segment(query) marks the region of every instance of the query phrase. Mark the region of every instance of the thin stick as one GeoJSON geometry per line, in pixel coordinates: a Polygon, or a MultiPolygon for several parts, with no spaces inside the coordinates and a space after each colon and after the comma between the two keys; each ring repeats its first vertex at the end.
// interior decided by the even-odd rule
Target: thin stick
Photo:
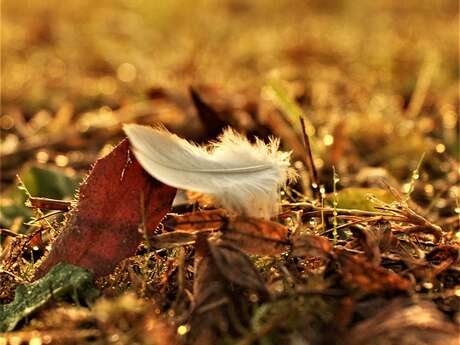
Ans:
{"type": "MultiPolygon", "coordinates": [[[[370,218],[365,218],[354,220],[345,224],[340,225],[335,228],[335,230],[346,228],[352,225],[371,222],[381,219],[382,217],[378,216],[380,217],[370,218]]],[[[330,229],[326,230],[319,234],[321,235],[321,236],[334,231],[334,227],[330,229]]]]}
{"type": "Polygon", "coordinates": [[[16,233],[8,229],[1,228],[0,230],[0,234],[7,236],[15,237],[20,236],[21,236],[21,234],[16,233]]]}
{"type": "MultiPolygon", "coordinates": [[[[33,219],[28,222],[24,223],[26,225],[33,225],[39,221],[43,220],[56,215],[63,213],[63,211],[55,211],[43,215],[38,218],[33,219]]],[[[48,221],[47,223],[51,229],[52,228],[53,228],[51,224],[48,221]]]]}
{"type": "Polygon", "coordinates": [[[37,197],[29,197],[28,204],[27,206],[34,208],[45,209],[50,210],[69,211],[71,208],[71,202],[69,201],[60,200],[47,198],[37,197]]]}
{"type": "MultiPolygon", "coordinates": [[[[310,216],[318,215],[322,212],[328,215],[333,213],[334,209],[327,207],[321,207],[315,206],[310,203],[300,202],[296,203],[291,203],[284,205],[287,207],[298,207],[304,210],[304,215],[312,215],[310,216]]],[[[336,208],[338,215],[366,216],[370,217],[381,216],[393,216],[393,214],[380,212],[368,211],[352,209],[346,209],[336,208]]],[[[405,219],[402,216],[398,218],[405,219]]]]}
{"type": "Polygon", "coordinates": [[[8,275],[20,282],[22,283],[24,282],[24,278],[23,280],[22,278],[18,276],[13,273],[3,269],[0,269],[0,273],[3,273],[8,275]]]}
{"type": "Polygon", "coordinates": [[[303,136],[306,153],[306,160],[308,164],[308,170],[310,177],[311,184],[310,186],[312,190],[313,195],[316,199],[320,200],[319,185],[319,180],[317,170],[315,166],[312,154],[310,142],[309,137],[306,131],[306,127],[305,122],[302,116],[299,116],[300,119],[303,136]]]}

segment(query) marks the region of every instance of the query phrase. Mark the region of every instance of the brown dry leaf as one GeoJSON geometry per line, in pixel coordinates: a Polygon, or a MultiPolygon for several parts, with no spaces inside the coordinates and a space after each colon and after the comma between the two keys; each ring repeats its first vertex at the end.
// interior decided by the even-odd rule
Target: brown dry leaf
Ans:
{"type": "Polygon", "coordinates": [[[24,250],[27,246],[28,238],[27,236],[17,236],[8,238],[8,241],[3,243],[3,249],[0,256],[0,302],[2,303],[11,302],[17,283],[25,283],[22,277],[23,273],[22,270],[23,266],[17,263],[23,261],[21,260],[24,250]]]}
{"type": "Polygon", "coordinates": [[[288,249],[289,242],[288,237],[288,229],[284,226],[278,223],[261,219],[243,218],[238,218],[230,222],[222,231],[223,233],[222,239],[226,242],[230,243],[249,254],[258,255],[278,255],[284,252],[288,249]]]}
{"type": "Polygon", "coordinates": [[[391,224],[387,221],[380,221],[365,228],[357,227],[352,227],[351,230],[358,241],[360,246],[365,253],[365,254],[375,267],[379,266],[381,262],[381,254],[398,244],[398,240],[393,235],[391,231],[391,224]]]}
{"type": "Polygon", "coordinates": [[[460,263],[460,245],[439,245],[436,247],[426,255],[426,260],[433,264],[439,264],[445,261],[450,260],[454,263],[460,263]]]}
{"type": "Polygon", "coordinates": [[[212,230],[216,230],[221,228],[228,218],[227,213],[224,209],[217,209],[213,210],[208,210],[197,212],[192,212],[181,214],[168,214],[166,218],[163,222],[164,226],[167,228],[176,230],[189,231],[212,230]]]}
{"type": "Polygon", "coordinates": [[[457,245],[439,245],[426,255],[426,259],[430,264],[430,278],[433,279],[438,275],[447,269],[452,265],[460,262],[460,247],[457,245]]]}
{"type": "Polygon", "coordinates": [[[39,230],[34,232],[29,238],[27,243],[27,247],[28,247],[31,249],[35,249],[35,248],[39,249],[43,249],[45,246],[45,244],[42,237],[42,232],[40,228],[39,230]]]}
{"type": "Polygon", "coordinates": [[[217,111],[205,102],[203,100],[197,90],[190,86],[189,90],[192,100],[202,124],[205,129],[205,136],[203,139],[209,140],[217,138],[224,128],[228,127],[230,124],[221,113],[217,111]]]}
{"type": "Polygon", "coordinates": [[[195,242],[196,236],[194,233],[185,231],[175,231],[158,235],[148,237],[149,245],[156,249],[168,248],[172,248],[180,246],[192,244],[195,242]]]}
{"type": "Polygon", "coordinates": [[[349,331],[344,337],[347,343],[351,345],[357,344],[368,345],[458,345],[460,334],[458,327],[454,324],[446,320],[444,316],[436,307],[432,302],[424,301],[414,304],[409,300],[397,299],[380,310],[372,317],[360,322],[349,331]]]}
{"type": "Polygon", "coordinates": [[[51,251],[36,271],[35,279],[44,275],[56,264],[62,261],[89,269],[99,276],[105,275],[111,272],[120,261],[135,254],[136,249],[144,237],[138,228],[145,229],[148,236],[152,233],[169,210],[176,192],[175,188],[170,187],[156,180],[144,171],[133,155],[129,154],[129,142],[125,139],[108,155],[96,162],[87,179],[80,187],[78,203],[71,212],[63,230],[54,242],[51,251]]]}
{"type": "Polygon", "coordinates": [[[73,204],[69,201],[51,199],[47,198],[37,197],[30,197],[29,195],[29,198],[26,203],[26,206],[33,208],[45,209],[52,210],[58,210],[66,212],[71,210],[73,204]]]}
{"type": "MultiPolygon", "coordinates": [[[[411,271],[417,279],[423,282],[434,283],[437,276],[448,270],[452,265],[454,267],[460,263],[460,249],[458,245],[453,244],[449,245],[439,245],[426,254],[424,259],[417,259],[407,256],[401,256],[407,266],[410,267],[411,271]]],[[[451,277],[451,279],[456,279],[451,277]]],[[[453,271],[449,273],[455,272],[453,271]]]]}
{"type": "Polygon", "coordinates": [[[313,235],[303,235],[298,237],[293,240],[292,256],[300,256],[319,257],[325,259],[330,258],[333,254],[333,248],[331,242],[327,238],[319,236],[313,235]]]}
{"type": "Polygon", "coordinates": [[[259,291],[266,297],[268,296],[268,291],[263,279],[248,256],[238,248],[233,245],[222,240],[209,240],[209,247],[213,258],[220,272],[226,279],[232,283],[245,287],[259,291]]]}
{"type": "Polygon", "coordinates": [[[195,256],[194,263],[195,277],[193,285],[193,307],[190,316],[190,333],[188,337],[188,343],[199,345],[212,345],[216,343],[220,334],[226,334],[230,327],[228,319],[228,307],[232,302],[227,289],[227,283],[220,272],[210,251],[207,234],[198,234],[195,250],[195,256]]]}
{"type": "Polygon", "coordinates": [[[395,291],[406,291],[412,288],[412,283],[390,270],[380,267],[376,267],[363,256],[357,255],[351,255],[343,251],[338,254],[338,260],[341,266],[342,278],[346,285],[360,290],[366,293],[381,293],[395,291]]]}
{"type": "MultiPolygon", "coordinates": [[[[429,224],[431,225],[413,225],[402,228],[398,231],[407,235],[416,234],[427,234],[432,235],[435,243],[439,243],[442,239],[442,231],[437,225],[433,225],[429,224]]],[[[412,214],[416,214],[413,211],[412,214]]]]}

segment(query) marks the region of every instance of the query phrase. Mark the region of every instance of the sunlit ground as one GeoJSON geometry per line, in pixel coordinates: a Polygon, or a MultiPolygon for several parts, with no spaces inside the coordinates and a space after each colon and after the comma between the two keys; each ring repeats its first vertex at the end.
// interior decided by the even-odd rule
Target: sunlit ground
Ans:
{"type": "MultiPolygon", "coordinates": [[[[315,163],[326,192],[332,192],[333,166],[340,177],[338,188],[372,186],[377,177],[404,193],[413,192],[412,196],[424,215],[444,226],[446,241],[458,236],[459,194],[458,179],[459,171],[459,3],[451,0],[298,1],[188,0],[155,1],[141,0],[95,0],[2,1],[1,26],[1,199],[0,226],[14,232],[32,232],[24,223],[32,216],[32,211],[24,206],[25,195],[16,188],[18,173],[32,195],[69,200],[91,164],[122,138],[121,123],[128,122],[151,124],[161,122],[182,136],[200,141],[208,140],[206,129],[190,99],[189,87],[193,87],[230,124],[243,133],[270,134],[280,137],[283,150],[293,150],[294,165],[305,173],[305,153],[297,116],[302,114],[306,119],[315,163]]],[[[14,289],[12,284],[0,297],[9,300],[14,289]]],[[[24,265],[16,270],[26,275],[24,265]]]]}

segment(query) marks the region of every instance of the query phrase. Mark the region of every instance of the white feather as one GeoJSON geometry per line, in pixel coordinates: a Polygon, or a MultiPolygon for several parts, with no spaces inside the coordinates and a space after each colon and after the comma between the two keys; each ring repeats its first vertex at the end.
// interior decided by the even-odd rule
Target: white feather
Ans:
{"type": "Polygon", "coordinates": [[[135,156],[146,171],[160,181],[173,187],[205,193],[211,196],[224,207],[244,215],[268,219],[279,211],[279,189],[294,175],[289,166],[290,153],[278,151],[279,145],[279,140],[273,138],[268,145],[258,139],[254,145],[230,128],[225,130],[217,142],[213,142],[207,147],[199,146],[172,134],[163,128],[155,128],[133,124],[125,124],[123,128],[129,139],[135,156]]]}

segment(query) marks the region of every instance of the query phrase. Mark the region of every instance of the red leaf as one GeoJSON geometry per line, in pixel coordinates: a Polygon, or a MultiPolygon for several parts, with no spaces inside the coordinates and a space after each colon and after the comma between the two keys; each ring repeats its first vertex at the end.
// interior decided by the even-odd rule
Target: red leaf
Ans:
{"type": "Polygon", "coordinates": [[[41,277],[56,264],[62,261],[89,269],[99,276],[109,274],[121,260],[133,255],[143,238],[143,234],[138,230],[142,223],[150,236],[161,220],[170,209],[176,190],[156,180],[144,171],[133,155],[129,153],[129,142],[125,139],[108,155],[96,162],[87,179],[80,187],[78,203],[72,211],[68,220],[62,232],[55,241],[49,254],[36,272],[35,278],[41,277]],[[140,204],[143,199],[144,205],[140,204]]]}

